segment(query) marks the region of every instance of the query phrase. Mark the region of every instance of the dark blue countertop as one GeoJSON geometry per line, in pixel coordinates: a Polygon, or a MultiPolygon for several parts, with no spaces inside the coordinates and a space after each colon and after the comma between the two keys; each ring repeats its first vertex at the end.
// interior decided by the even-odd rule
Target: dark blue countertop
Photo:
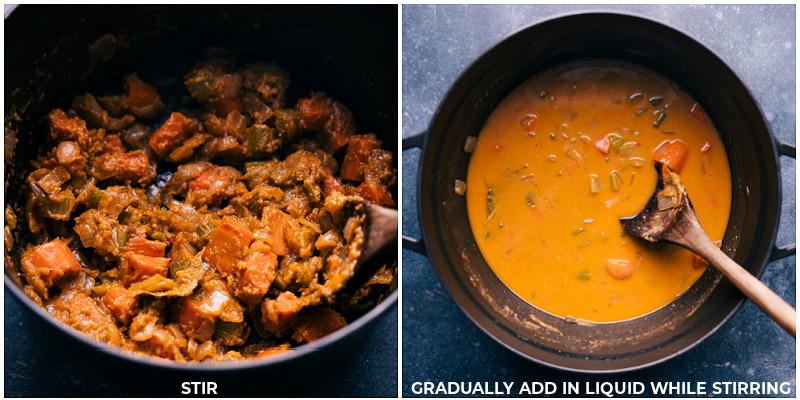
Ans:
{"type": "MultiPolygon", "coordinates": [[[[746,302],[722,328],[691,350],[664,363],[637,371],[607,375],[589,375],[565,372],[545,367],[517,356],[496,342],[471,323],[449,296],[427,258],[407,249],[402,249],[402,396],[418,397],[415,383],[480,383],[486,394],[503,395],[503,383],[515,383],[518,389],[524,382],[555,382],[560,388],[563,382],[580,383],[583,397],[607,397],[596,390],[591,394],[584,388],[596,388],[606,382],[684,382],[694,388],[706,381],[706,395],[684,390],[684,397],[711,397],[712,382],[777,382],[786,392],[765,397],[796,397],[796,341],[750,302],[746,302]]],[[[756,97],[775,137],[790,144],[796,143],[796,75],[796,5],[609,5],[600,9],[630,12],[663,22],[689,34],[713,50],[737,72],[756,97]]],[[[558,14],[580,10],[599,9],[585,5],[403,5],[402,10],[402,131],[405,138],[425,131],[440,102],[459,74],[492,45],[521,28],[558,14]]],[[[417,177],[421,151],[416,147],[402,153],[402,234],[421,238],[417,209],[417,177]]],[[[781,157],[782,191],[781,220],[776,244],[794,243],[796,235],[796,164],[792,158],[781,157]]],[[[792,256],[767,264],[761,279],[792,305],[796,304],[796,258],[792,256]]]]}

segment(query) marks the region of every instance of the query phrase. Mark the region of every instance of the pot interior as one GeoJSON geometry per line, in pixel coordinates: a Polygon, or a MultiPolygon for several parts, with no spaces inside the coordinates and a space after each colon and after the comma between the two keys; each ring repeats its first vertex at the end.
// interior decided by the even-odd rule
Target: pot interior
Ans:
{"type": "MultiPolygon", "coordinates": [[[[7,209],[16,215],[16,228],[11,231],[14,246],[6,248],[6,282],[21,286],[18,274],[19,259],[25,244],[34,242],[26,228],[24,191],[20,191],[31,168],[29,161],[37,156],[47,134],[43,119],[52,108],[69,108],[74,95],[88,92],[97,95],[122,93],[122,76],[136,72],[142,80],[153,83],[165,101],[187,96],[181,78],[214,47],[235,52],[238,66],[250,62],[274,62],[289,73],[291,81],[286,103],[293,106],[300,97],[308,97],[312,90],[323,92],[347,105],[355,117],[358,133],[375,133],[387,150],[397,153],[397,19],[395,6],[188,6],[137,5],[133,6],[19,6],[6,19],[5,173],[6,177],[5,197],[7,209]]],[[[344,329],[329,340],[321,341],[317,351],[297,352],[298,357],[310,354],[336,343],[366,326],[362,321],[344,329]]],[[[12,291],[36,312],[49,318],[16,286],[12,291]]],[[[387,306],[381,305],[361,318],[375,319],[387,306]]],[[[387,297],[388,304],[396,301],[396,292],[387,297]]],[[[144,361],[133,356],[135,362],[144,361]]]]}
{"type": "Polygon", "coordinates": [[[631,15],[598,13],[564,16],[534,25],[508,37],[486,52],[462,74],[443,100],[426,135],[420,172],[420,216],[428,252],[444,283],[466,314],[480,327],[500,343],[527,358],[562,369],[598,372],[634,369],[670,358],[688,349],[716,330],[737,308],[742,300],[741,294],[713,268],[709,268],[694,286],[671,304],[645,316],[622,322],[598,324],[577,324],[541,311],[513,293],[496,277],[478,250],[468,222],[465,198],[454,193],[454,180],[465,180],[469,159],[463,148],[467,136],[477,136],[490,113],[516,87],[539,72],[569,62],[597,59],[612,59],[640,65],[658,72],[677,83],[701,104],[717,128],[729,158],[732,183],[732,210],[722,249],[757,277],[769,257],[775,234],[780,191],[774,143],[758,106],[736,74],[717,56],[687,35],[661,24],[631,15]]]}

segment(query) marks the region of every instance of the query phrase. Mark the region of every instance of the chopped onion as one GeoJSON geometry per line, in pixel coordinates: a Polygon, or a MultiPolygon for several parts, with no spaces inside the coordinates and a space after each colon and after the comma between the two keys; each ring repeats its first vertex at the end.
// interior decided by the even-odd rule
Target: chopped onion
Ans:
{"type": "Polygon", "coordinates": [[[454,183],[454,191],[456,195],[462,196],[465,194],[466,190],[466,184],[464,181],[456,179],[454,183]]]}

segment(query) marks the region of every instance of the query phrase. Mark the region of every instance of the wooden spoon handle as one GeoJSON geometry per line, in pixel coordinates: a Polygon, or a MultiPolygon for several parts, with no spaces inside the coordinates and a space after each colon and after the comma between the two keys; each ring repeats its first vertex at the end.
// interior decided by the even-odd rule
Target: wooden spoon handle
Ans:
{"type": "Polygon", "coordinates": [[[704,234],[695,244],[696,252],[708,261],[729,278],[738,289],[769,316],[794,337],[796,338],[796,310],[762,282],[738,264],[713,244],[704,234]]]}

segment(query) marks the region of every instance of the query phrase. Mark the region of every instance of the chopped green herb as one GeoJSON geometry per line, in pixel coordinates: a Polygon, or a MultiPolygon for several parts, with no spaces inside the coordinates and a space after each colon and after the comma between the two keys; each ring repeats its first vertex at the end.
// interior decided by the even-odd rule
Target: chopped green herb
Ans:
{"type": "Polygon", "coordinates": [[[584,271],[580,271],[577,276],[577,279],[582,281],[586,281],[590,280],[591,275],[589,271],[587,270],[582,270],[584,271]]]}
{"type": "Polygon", "coordinates": [[[614,150],[619,151],[621,147],[625,144],[625,141],[622,136],[616,133],[610,133],[606,136],[614,150]]]}
{"type": "Polygon", "coordinates": [[[585,231],[585,228],[583,227],[578,227],[578,228],[572,231],[572,235],[577,235],[585,231]]]}
{"type": "Polygon", "coordinates": [[[488,218],[491,218],[493,216],[495,209],[495,192],[494,188],[490,186],[488,189],[487,194],[487,208],[488,218]]]}
{"type": "Polygon", "coordinates": [[[622,180],[617,171],[613,170],[610,174],[610,185],[612,190],[616,191],[619,189],[619,185],[622,181],[622,180]]]}
{"type": "Polygon", "coordinates": [[[618,189],[618,184],[613,174],[611,174],[610,177],[610,186],[613,191],[617,191],[618,189]]]}
{"type": "Polygon", "coordinates": [[[581,249],[586,247],[592,242],[589,240],[587,240],[583,242],[582,241],[579,245],[578,243],[578,248],[581,249]]]}

